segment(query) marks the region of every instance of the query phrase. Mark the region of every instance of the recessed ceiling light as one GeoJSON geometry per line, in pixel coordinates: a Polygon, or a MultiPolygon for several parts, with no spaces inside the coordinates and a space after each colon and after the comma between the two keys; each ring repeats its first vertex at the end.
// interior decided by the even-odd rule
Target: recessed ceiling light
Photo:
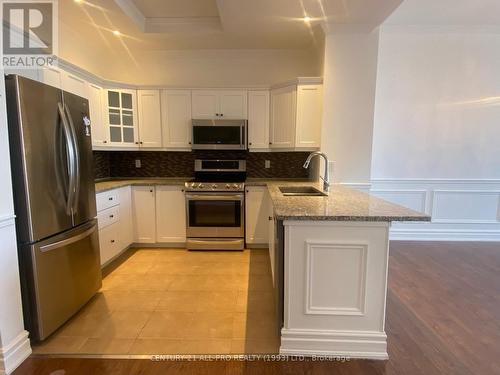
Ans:
{"type": "Polygon", "coordinates": [[[308,16],[305,16],[303,19],[303,20],[305,23],[309,23],[311,20],[312,19],[308,16]]]}
{"type": "Polygon", "coordinates": [[[114,30],[113,33],[115,36],[120,36],[121,34],[119,30],[114,30]]]}
{"type": "Polygon", "coordinates": [[[84,1],[82,0],[73,0],[77,3],[80,3],[84,1]]]}

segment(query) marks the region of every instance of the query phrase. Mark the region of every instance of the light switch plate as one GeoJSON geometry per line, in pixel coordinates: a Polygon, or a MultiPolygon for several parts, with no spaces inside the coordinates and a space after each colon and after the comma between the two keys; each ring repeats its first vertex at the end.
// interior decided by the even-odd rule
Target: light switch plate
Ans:
{"type": "Polygon", "coordinates": [[[141,168],[141,161],[140,159],[136,159],[135,162],[135,167],[137,168],[141,168]]]}
{"type": "Polygon", "coordinates": [[[265,168],[268,169],[271,167],[271,161],[269,160],[265,160],[265,168]]]}

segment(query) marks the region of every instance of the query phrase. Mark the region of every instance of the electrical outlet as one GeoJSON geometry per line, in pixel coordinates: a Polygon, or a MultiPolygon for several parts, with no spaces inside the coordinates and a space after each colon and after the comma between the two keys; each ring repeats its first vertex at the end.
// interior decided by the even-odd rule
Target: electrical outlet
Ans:
{"type": "Polygon", "coordinates": [[[141,161],[140,159],[136,159],[135,162],[135,167],[137,168],[141,168],[141,161]]]}
{"type": "Polygon", "coordinates": [[[271,161],[269,160],[265,160],[265,168],[267,169],[271,168],[271,161]]]}

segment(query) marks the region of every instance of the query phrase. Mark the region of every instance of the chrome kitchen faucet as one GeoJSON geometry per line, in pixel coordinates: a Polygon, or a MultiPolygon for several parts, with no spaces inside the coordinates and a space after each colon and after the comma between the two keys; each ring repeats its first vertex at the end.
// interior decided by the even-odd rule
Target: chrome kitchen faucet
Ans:
{"type": "Polygon", "coordinates": [[[325,166],[324,177],[319,176],[323,181],[323,189],[325,193],[328,193],[330,188],[329,171],[329,161],[327,155],[319,151],[315,151],[310,154],[305,162],[303,166],[303,168],[307,169],[313,157],[318,156],[320,156],[324,158],[325,162],[325,166]]]}

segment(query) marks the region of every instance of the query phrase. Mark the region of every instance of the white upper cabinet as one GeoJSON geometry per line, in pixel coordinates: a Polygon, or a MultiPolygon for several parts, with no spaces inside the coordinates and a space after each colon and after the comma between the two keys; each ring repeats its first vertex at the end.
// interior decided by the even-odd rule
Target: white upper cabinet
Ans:
{"type": "Polygon", "coordinates": [[[102,147],[107,145],[109,141],[109,134],[108,129],[103,118],[103,89],[95,84],[87,83],[87,95],[89,103],[89,113],[91,121],[91,127],[92,145],[95,147],[102,147]]]}
{"type": "Polygon", "coordinates": [[[114,147],[135,148],[139,147],[138,134],[138,129],[136,95],[136,90],[111,89],[105,90],[106,102],[106,112],[105,110],[106,122],[109,133],[109,144],[114,147]]]}
{"type": "Polygon", "coordinates": [[[211,90],[194,90],[192,93],[192,114],[193,118],[197,119],[210,118],[218,118],[219,113],[219,109],[218,96],[217,91],[211,90]]]}
{"type": "Polygon", "coordinates": [[[322,84],[300,84],[272,90],[271,95],[270,148],[277,148],[301,150],[308,150],[320,148],[322,121],[322,84]]]}
{"type": "Polygon", "coordinates": [[[192,117],[196,119],[211,119],[215,118],[228,119],[247,119],[247,91],[241,90],[193,90],[192,95],[192,117]]]}
{"type": "Polygon", "coordinates": [[[61,71],[61,88],[65,91],[72,93],[81,97],[88,98],[87,89],[87,85],[85,80],[73,74],[61,71]]]}
{"type": "Polygon", "coordinates": [[[270,110],[270,94],[268,90],[256,90],[248,92],[248,144],[249,150],[268,149],[269,147],[269,132],[270,110]]]}
{"type": "Polygon", "coordinates": [[[43,67],[43,68],[39,70],[39,74],[38,75],[39,81],[46,84],[54,87],[61,88],[61,84],[62,78],[61,79],[62,72],[61,70],[55,67],[43,67]]]}
{"type": "Polygon", "coordinates": [[[182,244],[186,242],[186,211],[184,191],[183,186],[156,186],[156,241],[159,243],[175,243],[182,244]]]}
{"type": "Polygon", "coordinates": [[[191,109],[191,90],[162,90],[161,95],[161,107],[163,147],[175,149],[187,149],[191,148],[191,122],[192,118],[191,109]]]}
{"type": "Polygon", "coordinates": [[[138,106],[139,134],[139,144],[141,148],[162,148],[161,112],[160,95],[160,90],[137,90],[138,106]]]}
{"type": "Polygon", "coordinates": [[[87,98],[87,87],[85,79],[83,79],[74,74],[65,71],[59,68],[55,67],[44,67],[39,70],[38,77],[39,81],[48,85],[59,88],[63,90],[85,98],[87,98]]]}
{"type": "Polygon", "coordinates": [[[297,109],[295,147],[298,148],[319,148],[320,146],[321,139],[322,117],[323,105],[322,85],[305,85],[297,87],[297,109]]]}
{"type": "Polygon", "coordinates": [[[270,140],[269,144],[271,148],[293,148],[295,144],[296,107],[297,91],[296,86],[290,86],[271,91],[271,111],[270,134],[270,140]]]}
{"type": "Polygon", "coordinates": [[[220,90],[219,93],[219,117],[226,119],[247,119],[247,91],[235,90],[220,90]]]}

